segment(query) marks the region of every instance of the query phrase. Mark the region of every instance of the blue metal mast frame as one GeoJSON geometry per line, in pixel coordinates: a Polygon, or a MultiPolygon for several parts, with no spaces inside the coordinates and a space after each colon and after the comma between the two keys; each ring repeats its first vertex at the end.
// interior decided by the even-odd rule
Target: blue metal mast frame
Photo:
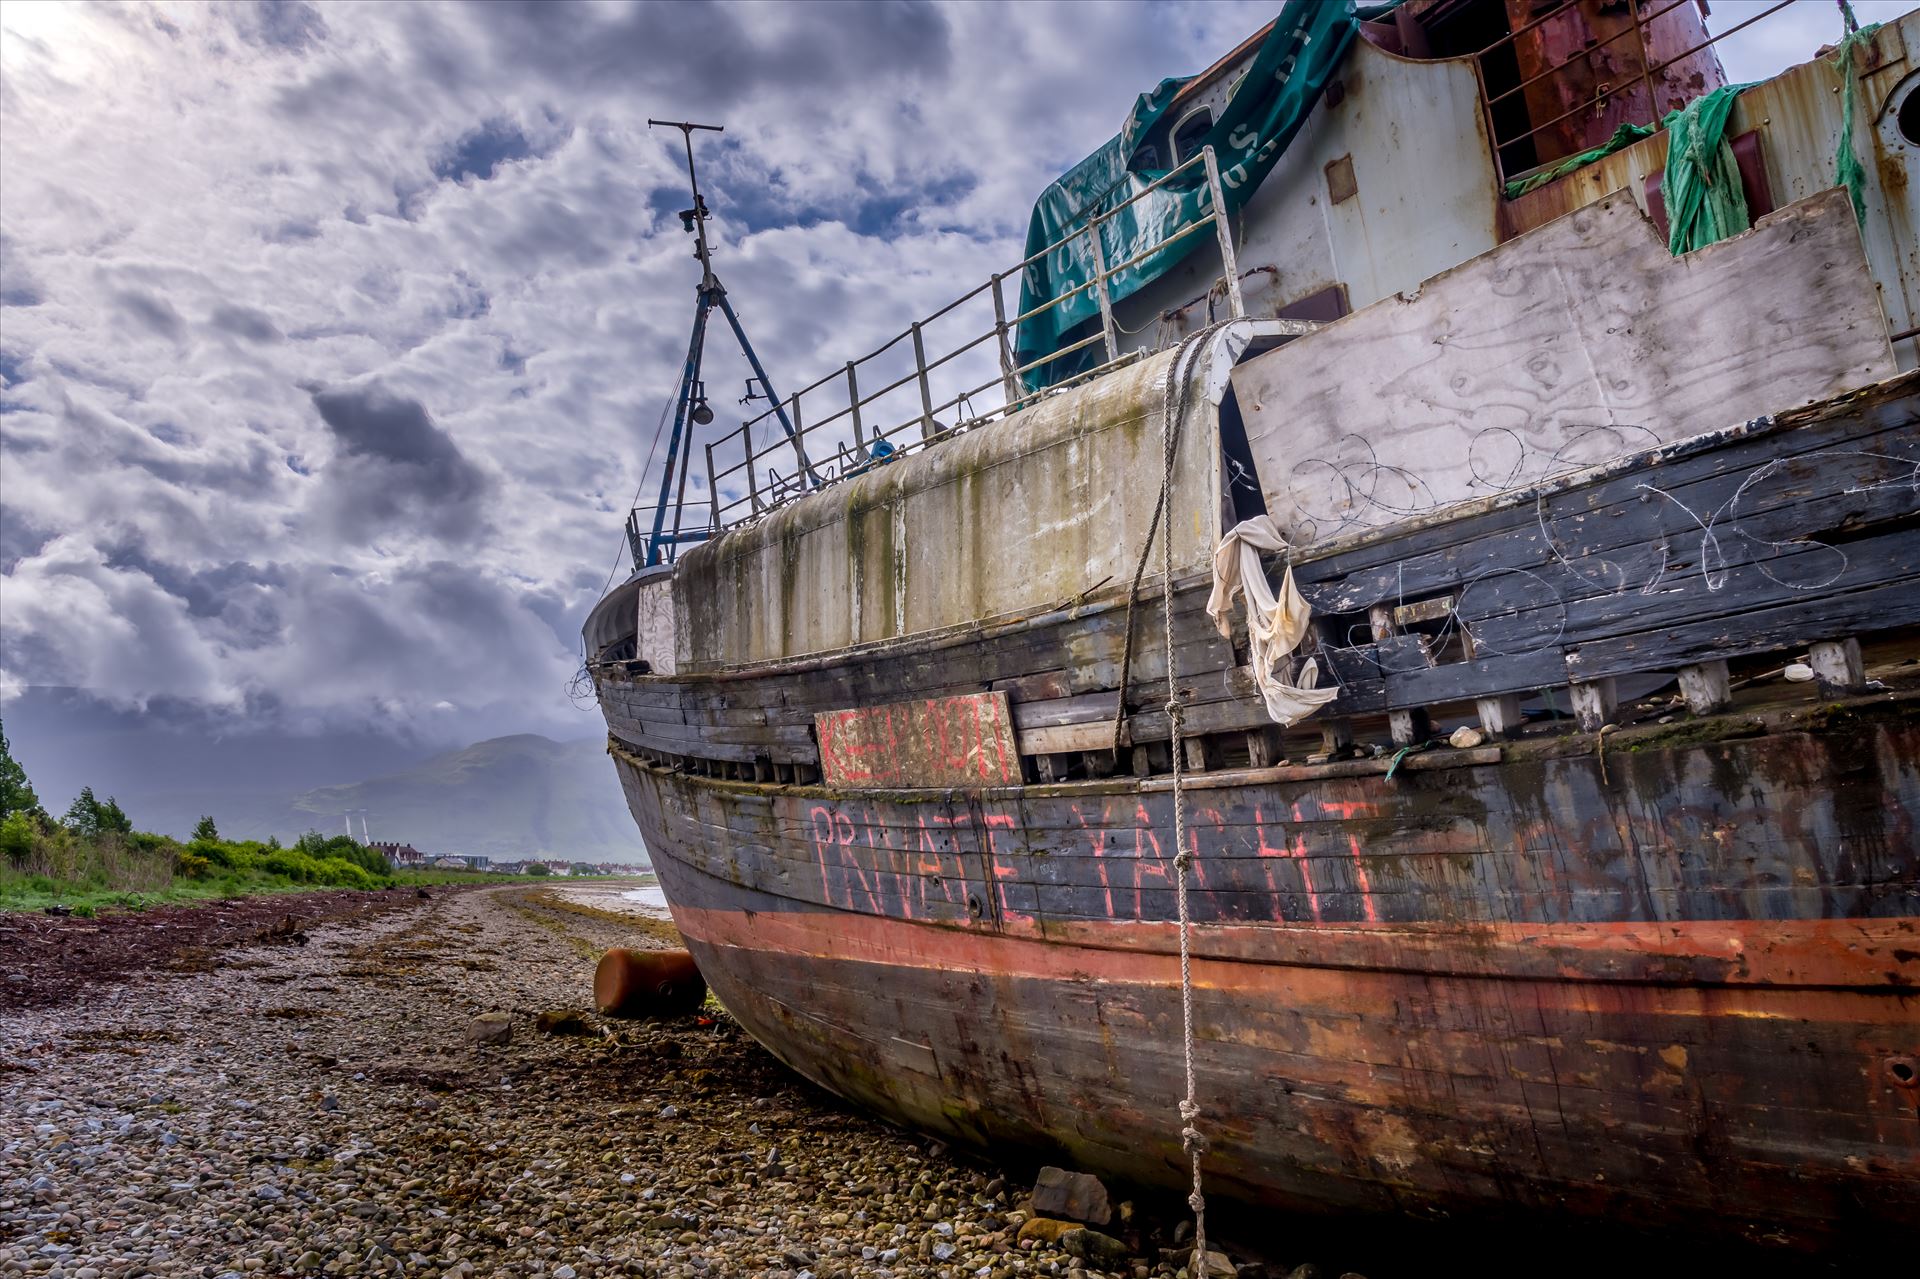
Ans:
{"type": "MultiPolygon", "coordinates": [[[[712,531],[682,532],[682,517],[686,483],[692,456],[691,433],[700,393],[703,356],[709,318],[715,306],[722,312],[751,368],[774,407],[778,421],[795,450],[803,480],[811,487],[819,483],[796,431],[720,281],[714,271],[704,225],[709,215],[698,187],[691,142],[694,130],[722,132],[724,126],[648,119],[648,125],[680,128],[685,141],[693,207],[680,213],[687,230],[696,235],[695,255],[702,265],[692,332],[682,373],[654,521],[643,555],[635,545],[636,569],[661,564],[670,550],[683,542],[704,540],[712,531]],[[665,527],[670,502],[673,510],[673,529],[665,527]]],[[[752,465],[750,439],[748,464],[752,465]]]]}

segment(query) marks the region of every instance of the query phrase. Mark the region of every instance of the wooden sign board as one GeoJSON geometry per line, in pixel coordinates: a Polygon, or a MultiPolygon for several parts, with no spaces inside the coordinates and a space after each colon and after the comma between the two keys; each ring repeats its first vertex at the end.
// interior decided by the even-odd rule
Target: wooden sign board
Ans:
{"type": "Polygon", "coordinates": [[[1001,692],[980,692],[820,713],[815,716],[823,779],[828,786],[849,788],[958,787],[1020,784],[1021,772],[1006,695],[1001,692]]]}

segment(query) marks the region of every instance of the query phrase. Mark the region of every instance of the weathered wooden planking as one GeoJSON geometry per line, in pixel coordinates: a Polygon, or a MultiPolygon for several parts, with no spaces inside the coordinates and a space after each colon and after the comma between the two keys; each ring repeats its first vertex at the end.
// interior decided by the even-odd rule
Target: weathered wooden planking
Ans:
{"type": "Polygon", "coordinates": [[[990,692],[926,698],[825,712],[814,716],[822,773],[827,785],[841,788],[882,787],[944,787],[1019,784],[1021,772],[1006,695],[990,692]]]}
{"type": "Polygon", "coordinates": [[[1838,595],[1822,595],[1759,611],[1612,637],[1574,647],[1567,653],[1566,666],[1575,677],[1584,680],[1645,671],[1673,671],[1686,664],[1775,651],[1805,644],[1920,623],[1920,593],[1909,576],[1897,582],[1838,595]]]}
{"type": "Polygon", "coordinates": [[[1797,202],[1745,234],[1676,260],[1624,192],[1583,208],[1430,280],[1413,297],[1392,297],[1237,367],[1232,376],[1269,512],[1297,543],[1393,524],[1411,515],[1537,481],[1550,475],[1838,394],[1896,372],[1883,312],[1865,263],[1852,210],[1843,191],[1830,191],[1797,202]]]}
{"type": "MultiPolygon", "coordinates": [[[[1492,573],[1596,556],[1667,535],[1694,546],[1711,530],[1723,554],[1740,555],[1741,543],[1757,538],[1785,541],[1853,528],[1912,511],[1917,494],[1914,478],[1920,463],[1920,415],[1914,407],[1919,380],[1905,374],[1867,404],[1843,405],[1806,420],[1787,419],[1776,428],[1745,432],[1706,448],[1694,444],[1615,467],[1593,477],[1571,476],[1533,491],[1518,491],[1494,509],[1468,509],[1400,536],[1390,531],[1364,544],[1318,556],[1311,549],[1296,557],[1296,579],[1312,604],[1324,611],[1355,612],[1381,601],[1398,602],[1492,573]]],[[[1619,569],[1608,569],[1608,582],[1623,580],[1619,569]]]]}
{"type": "MultiPolygon", "coordinates": [[[[1337,716],[1405,710],[1713,659],[1712,640],[1748,653],[1824,638],[1842,624],[1875,629],[1916,620],[1904,595],[1868,617],[1847,610],[1823,616],[1815,601],[1881,586],[1912,586],[1920,556],[1920,414],[1915,413],[1915,376],[1907,375],[1835,403],[1547,483],[1529,498],[1482,504],[1296,566],[1303,589],[1327,617],[1321,679],[1342,686],[1337,716]],[[1474,635],[1476,660],[1429,662],[1411,633],[1373,640],[1361,608],[1429,598],[1438,592],[1454,600],[1447,615],[1474,635]],[[1784,606],[1821,634],[1780,633],[1772,610],[1784,606]]],[[[813,717],[892,693],[946,697],[996,690],[1009,701],[1019,755],[1108,749],[1126,629],[1125,607],[1105,603],[1082,612],[986,628],[968,641],[889,646],[847,654],[843,662],[774,667],[761,674],[600,681],[614,731],[637,745],[693,758],[814,763],[813,717]]],[[[1218,636],[1204,612],[1206,582],[1190,577],[1177,586],[1174,615],[1178,672],[1188,736],[1263,729],[1268,721],[1243,665],[1243,647],[1218,636]]],[[[1159,594],[1149,590],[1136,611],[1126,741],[1161,741],[1167,735],[1159,594]]]]}
{"type": "MultiPolygon", "coordinates": [[[[1911,1150],[1860,1161],[1912,1113],[1887,1064],[1909,1052],[1914,960],[1897,941],[1914,913],[1913,846],[1902,823],[1919,800],[1913,719],[1890,708],[1871,723],[1715,743],[1401,774],[1238,783],[1191,794],[1196,1015],[1209,1029],[1195,1049],[1204,1095],[1217,1099],[1212,1183],[1240,1197],[1456,1210],[1500,1204],[1688,1221],[1707,1213],[1777,1232],[1906,1231],[1918,1220],[1911,1150]],[[1412,1143],[1425,1154],[1387,1182],[1372,1159],[1412,1143]]],[[[620,773],[686,935],[722,997],[751,1030],[816,1079],[904,1122],[993,1147],[1056,1135],[1066,1114],[1088,1167],[1150,1179],[1178,1177],[1178,1121],[1150,1102],[1181,1087],[1171,795],[1118,786],[972,798],[759,792],[622,761],[620,773]]]]}

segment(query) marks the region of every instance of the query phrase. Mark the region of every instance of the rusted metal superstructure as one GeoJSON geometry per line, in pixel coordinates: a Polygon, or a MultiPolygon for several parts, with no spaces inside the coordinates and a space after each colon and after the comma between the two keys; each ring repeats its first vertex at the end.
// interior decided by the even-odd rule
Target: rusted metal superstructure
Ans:
{"type": "MultiPolygon", "coordinates": [[[[709,537],[614,589],[587,623],[587,651],[618,772],[680,928],[712,989],[760,1040],[804,1075],[900,1120],[968,1143],[1022,1143],[1140,1183],[1185,1183],[1178,852],[1190,858],[1192,1044],[1209,1185],[1251,1202],[1340,1211],[1587,1214],[1807,1247],[1877,1245],[1920,1228],[1920,397],[1915,201],[1920,14],[1857,40],[1854,130],[1868,178],[1859,206],[1832,179],[1843,70],[1823,56],[1742,93],[1727,130],[1758,221],[1748,232],[1673,258],[1661,222],[1662,133],[1514,195],[1502,107],[1521,101],[1538,136],[1579,99],[1589,132],[1555,134],[1571,150],[1621,121],[1614,94],[1554,84],[1550,62],[1580,57],[1542,5],[1415,2],[1358,44],[1296,142],[1237,220],[1199,228],[1209,247],[1129,298],[1101,298],[1089,372],[1041,393],[1020,379],[999,278],[967,298],[987,319],[949,359],[918,323],[896,345],[912,365],[847,364],[784,406],[824,483],[801,492],[776,474],[787,437],[743,428],[710,448],[709,537]],[[1300,653],[1336,696],[1308,720],[1276,724],[1257,690],[1244,618],[1220,630],[1208,610],[1215,547],[1252,519],[1284,534],[1266,569],[1294,581],[1313,618],[1300,653]],[[1519,85],[1489,79],[1490,53],[1435,57],[1443,24],[1497,21],[1519,85]]],[[[1681,5],[1569,2],[1559,21],[1592,11],[1594,54],[1578,74],[1617,77],[1623,48],[1656,114],[1702,65],[1681,5]]],[[[1191,109],[1231,91],[1240,50],[1183,89],[1191,109]]],[[[1215,185],[1227,178],[1205,154],[1175,158],[1215,185]]]]}

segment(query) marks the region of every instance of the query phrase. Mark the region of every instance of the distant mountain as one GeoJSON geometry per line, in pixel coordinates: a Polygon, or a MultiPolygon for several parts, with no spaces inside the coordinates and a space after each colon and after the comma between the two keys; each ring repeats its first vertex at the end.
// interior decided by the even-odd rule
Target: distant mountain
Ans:
{"type": "Polygon", "coordinates": [[[513,859],[535,854],[590,861],[644,861],[645,851],[625,807],[613,764],[604,753],[604,736],[562,742],[530,734],[494,738],[434,755],[435,745],[397,740],[369,729],[303,734],[251,731],[155,702],[142,710],[114,709],[79,690],[40,687],[8,700],[3,707],[7,737],[45,805],[57,815],[83,786],[117,799],[139,829],[185,838],[202,815],[213,815],[222,834],[236,839],[295,838],[310,829],[342,834],[347,810],[366,810],[373,838],[411,842],[424,851],[479,853],[513,859]]]}
{"type": "Polygon", "coordinates": [[[261,813],[262,824],[285,839],[313,828],[328,833],[344,830],[344,814],[365,810],[372,839],[411,843],[425,852],[483,853],[500,860],[535,856],[592,861],[645,862],[645,848],[632,822],[603,739],[557,742],[538,735],[521,734],[484,741],[430,758],[413,767],[357,783],[320,787],[295,796],[279,814],[261,813]]]}

